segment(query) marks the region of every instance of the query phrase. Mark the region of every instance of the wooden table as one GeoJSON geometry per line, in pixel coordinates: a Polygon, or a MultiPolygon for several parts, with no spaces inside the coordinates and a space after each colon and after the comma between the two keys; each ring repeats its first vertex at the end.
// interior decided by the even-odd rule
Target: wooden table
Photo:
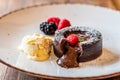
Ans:
{"type": "MultiPolygon", "coordinates": [[[[19,71],[13,69],[8,67],[7,66],[2,64],[1,62],[0,64],[0,80],[48,80],[46,79],[40,78],[28,75],[19,71]]],[[[117,10],[117,7],[115,5],[116,3],[114,1],[118,1],[119,0],[115,0],[111,1],[113,0],[62,0],[57,2],[62,3],[78,3],[85,4],[89,4],[105,7],[110,8],[116,10],[117,10]]],[[[105,79],[103,80],[120,80],[120,76],[116,76],[118,77],[114,77],[105,79]]],[[[34,3],[36,3],[36,4],[40,2],[42,0],[33,0],[34,3]]],[[[31,0],[29,0],[31,1],[33,1],[31,0]]]]}

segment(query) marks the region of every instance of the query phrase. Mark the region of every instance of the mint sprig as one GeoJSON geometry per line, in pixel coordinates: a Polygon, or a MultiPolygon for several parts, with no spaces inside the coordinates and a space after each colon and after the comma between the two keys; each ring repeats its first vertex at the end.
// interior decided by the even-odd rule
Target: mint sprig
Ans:
{"type": "Polygon", "coordinates": [[[79,39],[79,42],[83,42],[84,40],[83,39],[79,39]]]}

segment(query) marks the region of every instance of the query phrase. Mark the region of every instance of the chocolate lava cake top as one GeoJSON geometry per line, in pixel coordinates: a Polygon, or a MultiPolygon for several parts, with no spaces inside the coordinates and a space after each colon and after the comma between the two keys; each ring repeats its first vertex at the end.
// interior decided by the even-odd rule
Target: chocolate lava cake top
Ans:
{"type": "Polygon", "coordinates": [[[94,29],[88,27],[82,26],[69,26],[71,27],[67,27],[60,30],[57,30],[55,33],[55,41],[60,42],[61,39],[65,38],[71,34],[75,34],[79,36],[78,37],[82,40],[81,41],[80,40],[81,44],[91,44],[100,40],[101,38],[101,33],[98,31],[94,29]]]}

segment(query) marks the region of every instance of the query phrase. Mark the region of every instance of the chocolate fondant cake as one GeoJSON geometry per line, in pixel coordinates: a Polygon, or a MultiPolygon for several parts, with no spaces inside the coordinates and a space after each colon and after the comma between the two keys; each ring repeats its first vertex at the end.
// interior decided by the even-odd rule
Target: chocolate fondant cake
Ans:
{"type": "Polygon", "coordinates": [[[102,52],[102,36],[100,32],[94,29],[88,27],[80,26],[82,27],[77,26],[71,27],[73,26],[65,28],[64,28],[55,32],[55,39],[53,44],[54,48],[54,52],[57,57],[58,57],[57,64],[65,68],[67,68],[78,67],[80,62],[84,62],[92,60],[100,56],[102,52]],[[71,45],[67,42],[66,38],[71,34],[76,34],[79,38],[79,42],[75,45],[71,45]]]}

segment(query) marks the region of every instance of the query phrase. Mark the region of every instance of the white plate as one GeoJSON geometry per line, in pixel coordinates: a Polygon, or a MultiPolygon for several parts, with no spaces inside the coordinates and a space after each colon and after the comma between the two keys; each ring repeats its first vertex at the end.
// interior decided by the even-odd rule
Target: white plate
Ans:
{"type": "Polygon", "coordinates": [[[66,4],[68,5],[54,5],[40,6],[36,6],[29,8],[23,9],[12,13],[2,17],[0,20],[0,62],[1,62],[9,66],[19,70],[30,74],[33,75],[46,78],[58,79],[74,79],[89,78],[93,79],[104,78],[114,76],[119,74],[120,72],[120,13],[116,11],[113,11],[109,9],[92,6],[76,4],[72,5],[70,4],[66,4]],[[62,68],[56,64],[56,59],[57,59],[53,54],[49,60],[42,62],[38,62],[27,59],[26,55],[22,54],[17,48],[20,44],[22,39],[24,35],[30,35],[34,33],[38,33],[42,34],[39,29],[39,26],[40,22],[45,21],[45,19],[51,16],[57,16],[61,18],[66,18],[71,21],[72,25],[76,25],[78,26],[80,25],[92,27],[98,30],[102,33],[103,37],[103,52],[102,56],[101,56],[95,60],[88,62],[84,63],[80,63],[80,67],[78,68],[74,68],[68,69],[62,68]]]}

